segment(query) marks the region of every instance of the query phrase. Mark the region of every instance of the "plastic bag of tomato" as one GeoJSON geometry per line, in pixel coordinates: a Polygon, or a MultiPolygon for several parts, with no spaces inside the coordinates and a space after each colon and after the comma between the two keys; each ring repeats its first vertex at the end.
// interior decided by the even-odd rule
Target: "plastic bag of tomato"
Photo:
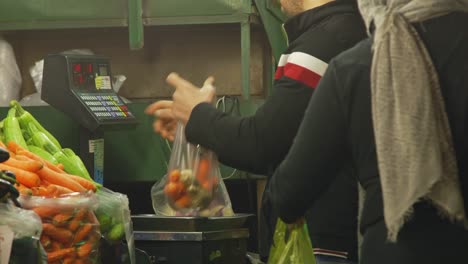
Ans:
{"type": "Polygon", "coordinates": [[[154,185],[151,192],[152,194],[153,207],[156,215],[167,216],[230,216],[234,214],[232,208],[230,199],[220,173],[218,161],[216,155],[211,151],[201,147],[188,143],[185,138],[184,125],[179,123],[177,127],[175,139],[171,155],[167,174],[159,181],[154,185]]]}

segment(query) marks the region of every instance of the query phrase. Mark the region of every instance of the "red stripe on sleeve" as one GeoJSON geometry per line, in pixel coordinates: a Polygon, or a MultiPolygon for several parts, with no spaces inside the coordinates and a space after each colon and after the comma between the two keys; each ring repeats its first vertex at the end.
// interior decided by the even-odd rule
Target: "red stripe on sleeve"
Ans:
{"type": "Polygon", "coordinates": [[[316,88],[322,76],[308,69],[292,63],[287,63],[284,67],[283,71],[285,76],[302,83],[314,89],[316,88]]]}
{"type": "Polygon", "coordinates": [[[282,67],[278,67],[275,73],[274,79],[277,80],[284,76],[284,66],[280,66],[282,67]]]}

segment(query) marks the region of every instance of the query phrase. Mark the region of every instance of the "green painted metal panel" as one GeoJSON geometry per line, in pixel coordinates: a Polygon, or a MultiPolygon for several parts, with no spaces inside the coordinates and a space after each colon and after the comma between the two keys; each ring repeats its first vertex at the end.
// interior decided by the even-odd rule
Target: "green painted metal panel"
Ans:
{"type": "Polygon", "coordinates": [[[241,25],[241,62],[242,84],[242,90],[243,98],[247,100],[250,98],[250,73],[251,57],[250,59],[251,51],[251,34],[250,23],[246,22],[242,22],[241,25]]]}
{"type": "Polygon", "coordinates": [[[144,0],[143,4],[144,8],[143,18],[160,17],[174,17],[197,16],[226,15],[237,13],[251,13],[251,0],[196,0],[198,1],[190,0],[144,0]]]}
{"type": "Polygon", "coordinates": [[[100,1],[90,0],[77,1],[65,0],[60,1],[54,0],[36,0],[32,1],[26,0],[5,0],[0,2],[0,30],[48,29],[77,28],[121,27],[122,26],[127,26],[127,0],[98,0],[100,1]]]}
{"type": "Polygon", "coordinates": [[[229,24],[236,23],[245,22],[249,21],[250,15],[242,13],[235,13],[237,14],[224,15],[202,16],[197,16],[175,17],[160,17],[144,18],[144,24],[149,26],[172,25],[191,25],[195,24],[199,25],[204,24],[229,24]]]}
{"type": "Polygon", "coordinates": [[[13,23],[29,22],[54,21],[61,24],[61,21],[66,21],[108,19],[125,19],[127,16],[127,0],[83,0],[79,1],[73,0],[2,0],[0,3],[0,23],[4,22],[13,23]]]}
{"type": "Polygon", "coordinates": [[[129,28],[129,39],[130,49],[134,50],[143,48],[144,42],[144,36],[142,16],[142,0],[129,0],[128,4],[129,16],[128,20],[129,28]]]}

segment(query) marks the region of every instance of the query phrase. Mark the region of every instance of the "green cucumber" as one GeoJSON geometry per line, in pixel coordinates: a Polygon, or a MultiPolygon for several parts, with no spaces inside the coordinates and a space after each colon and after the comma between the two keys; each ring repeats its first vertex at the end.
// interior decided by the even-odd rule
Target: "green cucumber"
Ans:
{"type": "Polygon", "coordinates": [[[57,160],[55,159],[53,155],[41,148],[37,147],[33,145],[28,145],[29,150],[33,153],[42,158],[50,162],[55,165],[58,164],[57,160]]]}
{"type": "Polygon", "coordinates": [[[25,149],[28,149],[25,139],[23,137],[19,123],[17,118],[16,117],[16,112],[15,108],[11,108],[8,112],[8,114],[5,120],[4,121],[4,127],[3,131],[5,136],[5,144],[7,144],[12,141],[16,143],[25,149]]]}
{"type": "MultiPolygon", "coordinates": [[[[29,129],[29,124],[33,124],[36,128],[47,136],[47,137],[53,144],[57,149],[62,149],[61,145],[60,144],[57,139],[40,124],[30,113],[23,109],[19,103],[15,100],[10,101],[10,106],[16,109],[16,113],[20,126],[24,129],[29,129]]],[[[32,132],[31,135],[33,134],[32,132]]]]}

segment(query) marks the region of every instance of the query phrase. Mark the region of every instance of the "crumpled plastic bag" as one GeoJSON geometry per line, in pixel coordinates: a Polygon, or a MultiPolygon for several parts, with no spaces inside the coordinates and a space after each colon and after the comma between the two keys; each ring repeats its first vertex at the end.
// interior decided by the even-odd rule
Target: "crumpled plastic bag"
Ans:
{"type": "Polygon", "coordinates": [[[13,48],[9,43],[0,37],[0,106],[9,106],[9,102],[12,100],[19,100],[22,81],[21,74],[17,64],[13,48]]]}
{"type": "Polygon", "coordinates": [[[0,203],[0,226],[8,226],[14,235],[14,239],[12,245],[8,263],[11,264],[29,263],[46,264],[47,262],[47,257],[45,252],[39,241],[39,237],[41,236],[42,228],[41,220],[37,214],[32,211],[19,208],[9,203],[0,203]]]}
{"type": "Polygon", "coordinates": [[[306,224],[298,225],[289,230],[286,224],[280,219],[278,219],[274,235],[272,249],[271,247],[268,263],[271,264],[316,264],[312,245],[308,233],[306,224]]]}
{"type": "Polygon", "coordinates": [[[99,203],[99,205],[95,212],[101,226],[101,234],[109,244],[121,243],[124,237],[127,243],[130,263],[136,263],[135,256],[135,249],[133,233],[133,226],[129,206],[129,201],[127,196],[123,194],[109,190],[109,189],[102,187],[96,193],[99,203]]]}

